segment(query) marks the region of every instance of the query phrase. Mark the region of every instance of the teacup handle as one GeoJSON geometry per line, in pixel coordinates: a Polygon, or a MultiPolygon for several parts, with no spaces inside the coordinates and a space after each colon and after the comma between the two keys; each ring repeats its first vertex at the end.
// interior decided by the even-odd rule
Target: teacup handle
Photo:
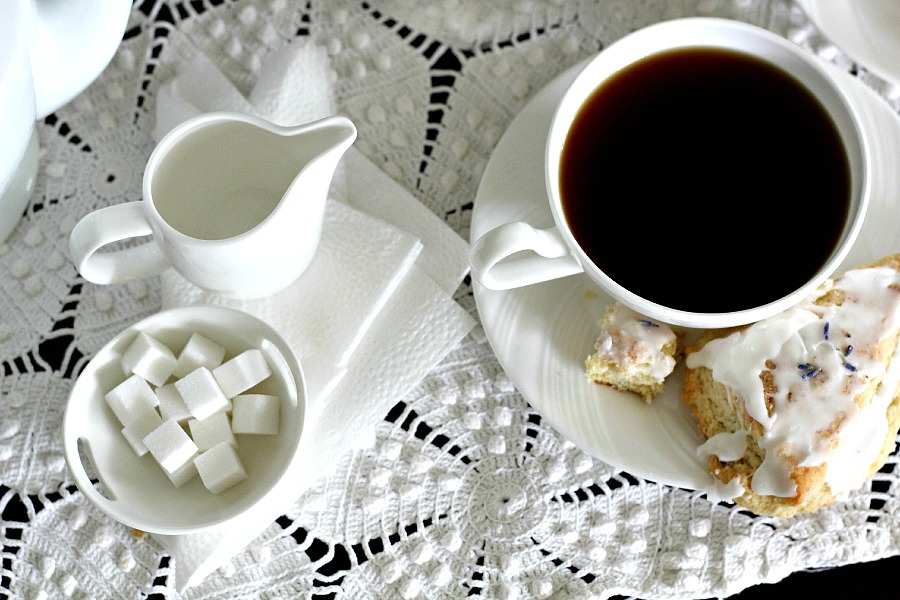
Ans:
{"type": "Polygon", "coordinates": [[[160,273],[170,266],[158,243],[152,238],[146,243],[130,248],[100,253],[100,249],[107,244],[131,238],[152,235],[152,229],[146,216],[141,201],[132,201],[94,211],[82,218],[73,229],[70,238],[70,250],[79,273],[88,281],[99,284],[114,284],[152,276],[160,273]]]}
{"type": "Polygon", "coordinates": [[[470,262],[473,276],[486,288],[496,290],[505,290],[529,285],[583,272],[581,265],[568,248],[557,227],[538,229],[524,222],[511,222],[499,226],[489,231],[474,242],[470,252],[470,262]],[[523,251],[529,251],[518,256],[512,256],[523,251]]]}

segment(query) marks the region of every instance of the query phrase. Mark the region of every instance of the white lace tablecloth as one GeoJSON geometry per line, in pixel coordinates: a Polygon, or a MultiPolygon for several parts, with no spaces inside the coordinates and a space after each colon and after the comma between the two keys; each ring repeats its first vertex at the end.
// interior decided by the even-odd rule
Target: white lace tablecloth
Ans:
{"type": "MultiPolygon", "coordinates": [[[[724,16],[758,24],[782,34],[864,81],[898,110],[900,93],[843,55],[787,0],[578,0],[468,0],[190,1],[136,0],[126,37],[111,65],[87,91],[41,124],[42,165],[35,194],[25,219],[0,250],[0,509],[2,513],[2,591],[16,598],[458,598],[473,594],[493,598],[591,598],[619,594],[650,598],[723,597],[758,583],[777,581],[795,571],[871,560],[900,554],[900,487],[895,456],[860,492],[828,509],[790,520],[760,518],[727,504],[711,504],[700,494],[645,481],[588,456],[559,435],[522,399],[494,356],[479,326],[377,425],[373,446],[350,452],[246,549],[195,587],[175,590],[172,560],[150,536],[140,536],[103,515],[81,496],[65,468],[59,429],[72,382],[95,352],[121,329],[161,308],[158,278],[119,286],[94,286],[81,280],[68,257],[68,235],[77,219],[93,209],[140,198],[142,170],[151,151],[155,91],[176,66],[178,53],[167,51],[175,29],[211,58],[238,87],[249,91],[266,56],[294,39],[309,39],[327,49],[336,72],[335,93],[339,107],[360,129],[355,146],[466,239],[480,175],[507,125],[534,93],[563,70],[632,30],[662,19],[690,15],[724,16]]],[[[454,298],[478,317],[468,280],[454,298]]]]}

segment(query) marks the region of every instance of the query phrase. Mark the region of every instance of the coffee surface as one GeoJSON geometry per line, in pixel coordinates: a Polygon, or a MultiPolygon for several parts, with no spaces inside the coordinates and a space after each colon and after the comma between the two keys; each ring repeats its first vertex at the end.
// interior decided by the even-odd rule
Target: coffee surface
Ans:
{"type": "Polygon", "coordinates": [[[836,126],[819,101],[795,78],[762,60],[733,51],[704,48],[689,48],[653,55],[620,72],[597,89],[581,109],[568,132],[559,176],[563,211],[574,236],[594,263],[615,281],[636,294],[666,307],[698,312],[730,312],[762,305],[787,295],[815,274],[831,255],[848,215],[850,192],[850,165],[836,126]]]}

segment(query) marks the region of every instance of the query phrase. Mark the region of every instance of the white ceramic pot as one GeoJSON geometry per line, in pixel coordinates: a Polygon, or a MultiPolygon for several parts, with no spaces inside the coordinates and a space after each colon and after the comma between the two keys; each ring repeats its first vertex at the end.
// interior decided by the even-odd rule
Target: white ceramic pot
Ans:
{"type": "Polygon", "coordinates": [[[4,0],[0,9],[0,138],[3,142],[0,146],[0,242],[6,239],[20,219],[30,198],[38,163],[38,142],[36,122],[64,105],[81,92],[105,69],[122,40],[131,6],[130,0],[4,0]]]}

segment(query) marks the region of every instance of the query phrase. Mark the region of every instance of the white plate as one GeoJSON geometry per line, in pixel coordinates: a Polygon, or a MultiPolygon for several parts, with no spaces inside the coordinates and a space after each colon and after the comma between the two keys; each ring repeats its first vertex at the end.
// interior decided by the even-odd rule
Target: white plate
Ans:
{"type": "MultiPolygon", "coordinates": [[[[680,397],[682,372],[679,368],[668,381],[665,392],[649,406],[637,397],[588,382],[584,374],[584,360],[592,350],[602,312],[611,300],[584,275],[577,275],[510,291],[490,291],[474,282],[474,296],[488,339],[501,364],[524,397],[557,431],[588,453],[630,474],[661,483],[689,489],[707,489],[712,480],[694,452],[702,438],[680,397]]],[[[553,224],[543,180],[544,145],[554,105],[577,72],[578,65],[556,78],[532,99],[510,125],[490,159],[477,192],[471,227],[471,241],[502,223],[521,220],[543,228],[553,224]]],[[[866,123],[873,164],[873,197],[859,239],[840,270],[900,251],[900,232],[895,225],[900,205],[894,196],[899,180],[891,158],[900,155],[900,121],[885,102],[858,81],[829,65],[866,123]]]]}
{"type": "Polygon", "coordinates": [[[895,84],[900,85],[900,3],[893,0],[796,0],[798,4],[821,31],[854,60],[862,64],[871,72],[895,84]]]}

